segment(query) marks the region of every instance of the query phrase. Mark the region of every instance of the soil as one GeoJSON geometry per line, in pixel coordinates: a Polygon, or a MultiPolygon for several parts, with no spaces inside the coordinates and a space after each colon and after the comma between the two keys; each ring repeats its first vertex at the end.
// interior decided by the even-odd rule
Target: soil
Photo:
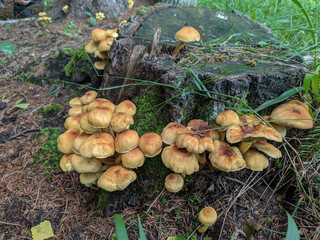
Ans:
{"type": "MultiPolygon", "coordinates": [[[[136,1],[136,7],[122,14],[119,18],[100,22],[94,27],[90,25],[88,20],[68,19],[42,27],[34,20],[2,25],[0,40],[12,42],[15,46],[14,56],[7,56],[0,52],[1,61],[0,66],[0,186],[0,239],[32,239],[31,228],[46,220],[51,222],[54,234],[60,239],[111,239],[115,233],[114,214],[119,213],[123,216],[130,239],[139,239],[137,215],[141,217],[142,225],[148,239],[165,239],[177,235],[190,236],[200,225],[196,217],[203,206],[213,206],[218,214],[218,222],[202,234],[198,233],[196,239],[207,237],[214,239],[230,239],[234,233],[234,239],[282,239],[287,228],[287,217],[282,207],[291,213],[296,209],[295,219],[299,227],[301,236],[310,239],[320,239],[319,222],[308,199],[303,196],[290,167],[292,159],[290,147],[296,148],[304,132],[289,131],[286,143],[277,147],[290,154],[282,159],[280,164],[272,159],[269,168],[261,173],[257,173],[245,170],[234,173],[225,173],[204,168],[187,178],[183,190],[175,194],[170,193],[160,186],[154,187],[158,180],[143,167],[138,172],[138,179],[124,191],[107,195],[106,205],[101,205],[101,199],[106,196],[103,190],[96,191],[81,185],[79,181],[79,174],[75,172],[66,173],[58,169],[54,170],[45,164],[34,164],[35,158],[41,145],[46,141],[46,137],[37,137],[42,130],[48,127],[64,128],[63,124],[69,108],[67,102],[74,96],[79,96],[88,90],[85,85],[75,86],[63,82],[65,76],[62,67],[52,67],[60,52],[64,52],[62,65],[72,57],[66,53],[65,48],[77,48],[90,40],[90,33],[95,27],[112,28],[135,12],[139,5],[147,4],[143,1],[136,1]],[[63,110],[57,114],[51,113],[41,116],[38,111],[54,103],[63,106],[63,110]],[[75,24],[77,31],[70,37],[63,32],[70,20],[75,24]],[[15,102],[20,99],[30,105],[25,109],[14,107],[15,102]]],[[[155,159],[149,159],[149,164],[154,164],[155,159]]],[[[9,12],[0,16],[9,17],[9,12]]],[[[297,172],[302,174],[303,166],[297,172]]],[[[41,4],[37,10],[43,10],[41,4]]],[[[48,154],[47,158],[53,157],[48,154]]]]}

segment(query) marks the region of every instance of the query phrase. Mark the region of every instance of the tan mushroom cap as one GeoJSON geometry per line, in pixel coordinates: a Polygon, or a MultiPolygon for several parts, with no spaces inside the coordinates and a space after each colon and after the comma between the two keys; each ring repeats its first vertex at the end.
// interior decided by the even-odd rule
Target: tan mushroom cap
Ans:
{"type": "Polygon", "coordinates": [[[82,131],[82,130],[79,123],[80,120],[83,115],[84,114],[79,114],[77,115],[68,117],[65,121],[64,125],[66,129],[70,130],[71,129],[77,130],[80,134],[82,131]]]}
{"type": "Polygon", "coordinates": [[[229,146],[227,143],[218,140],[214,140],[214,151],[210,151],[209,158],[213,167],[226,172],[230,172],[237,171],[243,169],[246,165],[246,164],[238,148],[229,146]]]}
{"type": "Polygon", "coordinates": [[[94,67],[98,70],[104,70],[104,69],[106,65],[106,61],[100,60],[102,61],[98,61],[94,63],[94,67]]]}
{"type": "Polygon", "coordinates": [[[161,152],[163,143],[162,140],[161,136],[156,133],[154,133],[150,132],[152,133],[147,133],[140,137],[139,142],[139,147],[146,157],[153,157],[157,155],[161,152]]]}
{"type": "Polygon", "coordinates": [[[94,100],[95,100],[98,94],[96,91],[92,90],[88,91],[80,98],[81,103],[84,105],[84,104],[88,104],[92,102],[94,100]]]}
{"type": "Polygon", "coordinates": [[[79,122],[80,126],[84,133],[92,134],[101,132],[101,129],[97,128],[95,128],[91,127],[91,126],[88,121],[88,116],[89,114],[87,113],[85,114],[81,117],[81,118],[79,122]]]}
{"type": "Polygon", "coordinates": [[[260,140],[255,142],[254,142],[251,147],[255,148],[261,152],[262,152],[269,156],[273,158],[281,158],[282,156],[282,154],[280,150],[271,144],[269,143],[265,140],[260,140]]]}
{"type": "Polygon", "coordinates": [[[107,38],[108,34],[107,31],[104,30],[99,28],[94,29],[91,33],[91,39],[94,41],[101,41],[106,38],[107,38]]]}
{"type": "Polygon", "coordinates": [[[98,49],[99,43],[99,42],[90,41],[85,47],[85,51],[88,53],[93,53],[98,49]]]}
{"type": "Polygon", "coordinates": [[[65,155],[61,158],[60,163],[60,168],[65,172],[69,171],[73,171],[74,169],[73,165],[72,165],[71,161],[73,154],[73,153],[65,155]]]}
{"type": "Polygon", "coordinates": [[[74,153],[79,154],[80,154],[80,147],[85,140],[92,135],[82,132],[84,133],[79,134],[75,139],[73,142],[72,147],[72,148],[74,152],[74,153]]]}
{"type": "Polygon", "coordinates": [[[132,116],[126,113],[122,112],[115,112],[112,117],[111,122],[110,124],[113,131],[116,132],[120,132],[124,130],[129,128],[129,126],[134,124],[134,120],[132,116]]]}
{"type": "Polygon", "coordinates": [[[200,119],[193,119],[188,123],[187,128],[188,129],[192,131],[197,132],[195,133],[201,137],[206,137],[210,138],[214,140],[218,140],[219,138],[219,131],[213,128],[216,128],[214,127],[209,125],[208,122],[206,122],[200,119]]]}
{"type": "Polygon", "coordinates": [[[170,174],[166,176],[165,181],[165,187],[167,191],[175,193],[180,191],[183,187],[184,183],[184,179],[183,178],[180,174],[174,173],[170,173],[170,174]]]}
{"type": "Polygon", "coordinates": [[[125,100],[123,101],[116,106],[115,112],[124,112],[132,116],[134,116],[136,112],[136,107],[134,103],[129,100],[125,100]]]}
{"type": "Polygon", "coordinates": [[[97,49],[94,54],[94,57],[103,59],[107,59],[108,57],[108,52],[104,51],[99,51],[101,50],[97,49]]]}
{"type": "Polygon", "coordinates": [[[142,151],[137,147],[128,152],[121,154],[121,157],[122,165],[128,168],[132,169],[137,168],[143,166],[143,165],[145,161],[145,157],[142,151]]]}
{"type": "Polygon", "coordinates": [[[68,154],[73,153],[72,145],[74,141],[79,134],[79,132],[73,129],[70,129],[60,135],[59,136],[57,139],[57,144],[58,142],[57,148],[58,146],[59,151],[65,154],[68,154]]]}
{"type": "Polygon", "coordinates": [[[186,149],[182,148],[178,148],[176,145],[172,144],[172,145],[165,147],[162,152],[161,156],[163,164],[168,168],[170,168],[173,172],[178,173],[185,174],[189,175],[199,170],[199,165],[198,161],[199,155],[192,153],[188,152],[186,149]]]}
{"type": "Polygon", "coordinates": [[[89,112],[88,107],[90,105],[83,105],[82,108],[82,113],[85,114],[89,112]]]}
{"type": "Polygon", "coordinates": [[[265,120],[266,121],[276,130],[279,132],[282,137],[285,137],[287,132],[287,128],[286,126],[282,126],[278,125],[277,124],[272,122],[270,118],[270,116],[263,116],[263,117],[265,120]]]}
{"type": "Polygon", "coordinates": [[[80,97],[78,97],[71,99],[69,102],[69,106],[72,107],[78,106],[82,106],[80,99],[80,97]]]}
{"type": "Polygon", "coordinates": [[[70,108],[68,112],[68,115],[73,116],[77,115],[82,113],[82,106],[75,106],[71,108],[70,108]]]}
{"type": "Polygon", "coordinates": [[[97,107],[88,113],[88,121],[91,126],[95,128],[105,128],[109,126],[112,118],[113,112],[110,108],[102,107],[97,107]]]}
{"type": "Polygon", "coordinates": [[[241,123],[238,114],[232,110],[225,110],[218,114],[215,120],[217,124],[221,125],[223,127],[227,127],[233,125],[239,125],[241,123]]]}
{"type": "Polygon", "coordinates": [[[88,105],[88,110],[89,112],[93,110],[94,108],[99,107],[105,107],[109,108],[114,112],[116,106],[110,101],[104,98],[98,98],[96,99],[88,105]]]}
{"type": "Polygon", "coordinates": [[[199,213],[198,220],[205,226],[203,226],[197,230],[201,233],[202,233],[206,231],[208,227],[214,224],[217,220],[217,214],[214,208],[210,207],[204,207],[199,213]]]}
{"type": "Polygon", "coordinates": [[[82,156],[86,158],[92,158],[90,157],[101,158],[106,158],[113,155],[115,151],[114,143],[114,139],[113,138],[110,134],[106,133],[95,133],[86,139],[81,145],[79,151],[81,155],[82,156]]]}
{"type": "Polygon", "coordinates": [[[191,132],[189,131],[188,133],[184,133],[179,135],[176,139],[176,144],[178,148],[186,148],[187,150],[188,151],[193,153],[200,154],[206,151],[206,150],[211,151],[212,151],[214,147],[213,145],[213,141],[211,138],[207,137],[202,137],[197,134],[193,134],[192,130],[191,132]]]}
{"type": "Polygon", "coordinates": [[[190,26],[186,26],[181,29],[175,34],[175,40],[183,42],[189,42],[200,41],[200,34],[197,30],[190,26]]]}
{"type": "Polygon", "coordinates": [[[123,190],[131,183],[136,180],[137,176],[135,172],[133,170],[126,168],[125,167],[121,165],[116,165],[118,166],[113,166],[108,169],[102,174],[98,180],[98,186],[103,189],[107,191],[111,192],[119,190],[123,190]]]}
{"type": "Polygon", "coordinates": [[[246,168],[250,169],[253,171],[262,171],[269,166],[269,162],[266,156],[262,153],[254,149],[249,149],[243,156],[246,162],[246,168]]]}
{"type": "Polygon", "coordinates": [[[110,37],[106,38],[101,41],[100,42],[98,48],[101,51],[109,51],[113,43],[114,39],[110,37]]]}
{"type": "Polygon", "coordinates": [[[115,140],[115,148],[118,153],[124,153],[128,152],[133,149],[137,147],[139,142],[139,136],[137,132],[133,130],[127,129],[117,134],[115,140]]]}
{"type": "Polygon", "coordinates": [[[98,172],[93,172],[85,173],[81,173],[79,177],[80,181],[80,183],[88,187],[93,187],[91,186],[96,185],[99,178],[102,174],[104,172],[100,171],[98,172]]]}
{"type": "Polygon", "coordinates": [[[313,120],[308,110],[308,106],[305,104],[297,100],[292,100],[288,102],[281,105],[280,105],[273,110],[270,116],[270,118],[273,122],[273,123],[281,126],[285,126],[289,128],[305,129],[309,129],[313,127],[313,120]]]}
{"type": "Polygon", "coordinates": [[[98,159],[94,158],[85,158],[76,154],[73,154],[71,161],[72,164],[75,170],[80,173],[97,172],[101,171],[102,164],[98,159]]]}
{"type": "Polygon", "coordinates": [[[187,128],[181,124],[173,122],[170,122],[162,131],[161,136],[162,140],[165,144],[172,145],[170,144],[175,144],[176,140],[177,137],[179,133],[182,133],[187,132],[187,128]]]}

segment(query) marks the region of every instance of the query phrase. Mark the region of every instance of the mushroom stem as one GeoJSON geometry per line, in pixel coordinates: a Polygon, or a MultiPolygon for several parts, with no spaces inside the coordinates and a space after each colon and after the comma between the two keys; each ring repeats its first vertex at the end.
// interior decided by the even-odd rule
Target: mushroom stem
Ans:
{"type": "Polygon", "coordinates": [[[239,149],[242,155],[246,153],[252,144],[253,143],[249,141],[247,142],[248,141],[245,141],[241,142],[241,143],[239,147],[239,149]]]}
{"type": "Polygon", "coordinates": [[[174,56],[178,54],[179,50],[183,48],[186,43],[185,42],[181,42],[175,49],[172,54],[172,56],[174,56]]]}
{"type": "Polygon", "coordinates": [[[204,225],[198,229],[199,234],[200,233],[203,233],[207,230],[209,226],[208,225],[204,225]]]}

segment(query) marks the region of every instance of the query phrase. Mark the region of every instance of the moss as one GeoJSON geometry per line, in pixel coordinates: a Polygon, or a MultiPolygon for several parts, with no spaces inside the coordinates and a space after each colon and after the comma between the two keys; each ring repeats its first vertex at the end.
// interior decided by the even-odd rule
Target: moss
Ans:
{"type": "Polygon", "coordinates": [[[82,66],[80,69],[80,71],[88,75],[90,75],[90,70],[91,64],[89,60],[88,59],[87,53],[85,51],[85,45],[83,45],[77,49],[74,53],[71,59],[67,64],[64,69],[67,77],[73,77],[75,73],[75,72],[79,70],[79,64],[81,61],[82,66]]]}
{"type": "Polygon", "coordinates": [[[52,104],[48,106],[40,109],[38,112],[40,114],[44,117],[47,117],[49,115],[53,115],[57,114],[62,111],[63,107],[59,104],[52,104]]]}
{"type": "Polygon", "coordinates": [[[148,11],[152,11],[156,9],[156,7],[152,6],[147,7],[145,6],[141,6],[138,10],[136,14],[137,15],[142,15],[148,12],[148,11]]]}

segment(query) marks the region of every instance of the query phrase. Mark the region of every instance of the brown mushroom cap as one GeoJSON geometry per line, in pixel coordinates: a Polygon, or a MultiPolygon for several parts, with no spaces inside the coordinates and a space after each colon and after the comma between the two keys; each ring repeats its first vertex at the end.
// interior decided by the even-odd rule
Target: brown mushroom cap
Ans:
{"type": "Polygon", "coordinates": [[[206,150],[211,151],[213,150],[213,141],[211,138],[207,137],[202,137],[197,134],[193,134],[193,132],[189,132],[189,133],[180,134],[176,139],[176,144],[178,148],[186,148],[187,150],[188,151],[193,153],[200,154],[206,151],[206,150]]]}
{"type": "Polygon", "coordinates": [[[115,150],[114,145],[114,140],[112,136],[110,134],[106,133],[95,133],[86,139],[81,145],[79,151],[81,155],[82,156],[86,158],[92,158],[90,157],[101,158],[106,158],[113,155],[115,150]]]}
{"type": "Polygon", "coordinates": [[[246,162],[246,168],[250,169],[253,171],[262,171],[269,166],[269,162],[266,156],[262,153],[254,149],[249,149],[243,156],[246,162]]]}
{"type": "Polygon", "coordinates": [[[114,112],[116,106],[113,103],[106,99],[102,98],[98,98],[96,99],[88,105],[88,112],[92,111],[94,108],[99,107],[105,107],[109,108],[114,112]]]}
{"type": "Polygon", "coordinates": [[[80,97],[75,97],[77,98],[74,98],[69,101],[69,105],[70,107],[81,106],[82,105],[80,99],[80,97]]]}
{"type": "Polygon", "coordinates": [[[253,148],[255,148],[261,152],[262,152],[269,156],[273,158],[278,158],[282,157],[282,154],[280,150],[269,143],[265,140],[261,140],[254,142],[252,145],[253,148]]]}
{"type": "Polygon", "coordinates": [[[161,137],[161,136],[156,133],[147,133],[140,137],[139,142],[139,147],[146,157],[153,157],[157,155],[161,152],[163,143],[161,137]]]}
{"type": "Polygon", "coordinates": [[[170,145],[171,144],[175,144],[178,133],[180,133],[187,132],[187,128],[181,124],[173,122],[170,122],[163,130],[161,134],[162,141],[166,144],[170,145]]]}
{"type": "Polygon", "coordinates": [[[90,41],[85,47],[85,51],[88,53],[93,53],[98,49],[99,43],[99,42],[90,41]]]}
{"type": "Polygon", "coordinates": [[[72,157],[73,153],[70,154],[66,155],[65,155],[61,158],[60,163],[60,168],[65,172],[74,170],[74,168],[71,162],[72,157]]]}
{"type": "Polygon", "coordinates": [[[96,91],[92,90],[91,90],[87,92],[80,98],[81,103],[84,105],[84,104],[88,104],[92,102],[94,100],[95,100],[98,94],[96,91]]]}
{"type": "Polygon", "coordinates": [[[84,133],[79,134],[75,139],[73,142],[72,147],[72,148],[74,152],[74,153],[79,154],[80,154],[80,147],[85,140],[89,137],[92,136],[88,134],[83,132],[84,133]]]}
{"type": "Polygon", "coordinates": [[[108,58],[108,52],[104,51],[99,51],[101,50],[97,49],[94,54],[94,56],[95,58],[106,59],[108,58]]]}
{"type": "Polygon", "coordinates": [[[188,123],[187,128],[192,131],[193,131],[202,138],[202,137],[206,137],[210,138],[214,140],[218,140],[219,138],[219,131],[215,129],[214,128],[214,127],[209,125],[208,122],[206,122],[200,119],[193,119],[188,123]]]}
{"type": "Polygon", "coordinates": [[[243,169],[246,165],[246,164],[240,152],[237,147],[231,147],[226,143],[215,139],[214,144],[214,150],[210,152],[209,157],[210,160],[212,165],[216,168],[220,170],[228,172],[237,171],[243,169]]]}
{"type": "Polygon", "coordinates": [[[106,65],[106,61],[100,60],[102,61],[98,61],[94,63],[94,67],[98,70],[104,70],[104,69],[106,65]]]}
{"type": "Polygon", "coordinates": [[[64,125],[67,130],[72,129],[77,130],[80,134],[82,131],[82,130],[79,123],[80,120],[83,115],[84,114],[79,114],[77,115],[68,117],[65,121],[64,125]]]}
{"type": "Polygon", "coordinates": [[[180,174],[174,173],[170,173],[170,174],[166,176],[165,181],[165,188],[168,190],[166,191],[177,193],[175,192],[179,192],[182,189],[184,184],[184,180],[182,176],[180,174]]]}
{"type": "Polygon", "coordinates": [[[139,136],[137,132],[133,130],[127,129],[117,134],[115,140],[115,148],[118,153],[125,153],[133,149],[138,146],[139,140],[139,136]]]}
{"type": "Polygon", "coordinates": [[[128,100],[125,100],[123,101],[116,106],[115,112],[124,112],[132,116],[134,116],[136,112],[136,107],[134,103],[128,100]]]}
{"type": "Polygon", "coordinates": [[[88,187],[92,187],[92,185],[96,185],[99,178],[102,174],[103,173],[101,170],[100,172],[96,172],[92,173],[93,172],[85,173],[81,173],[79,177],[81,185],[82,184],[83,184],[88,187]]]}
{"type": "Polygon", "coordinates": [[[130,125],[134,124],[134,120],[132,116],[126,113],[122,112],[115,112],[112,117],[111,122],[110,124],[113,131],[116,132],[120,132],[126,129],[128,129],[130,125]]]}
{"type": "Polygon", "coordinates": [[[309,129],[313,127],[313,120],[308,110],[308,106],[305,104],[297,100],[292,100],[288,102],[281,105],[280,105],[273,110],[270,116],[271,121],[273,121],[273,123],[281,126],[285,126],[291,128],[305,129],[309,129]]]}
{"type": "Polygon", "coordinates": [[[203,224],[209,226],[213,225],[217,220],[217,214],[214,208],[210,207],[204,207],[199,213],[198,220],[203,224]]]}
{"type": "Polygon", "coordinates": [[[108,33],[106,33],[108,32],[104,30],[99,28],[94,29],[91,33],[91,39],[94,41],[101,41],[106,38],[107,38],[108,33]]]}
{"type": "Polygon", "coordinates": [[[83,105],[82,108],[82,113],[85,114],[89,112],[88,107],[90,105],[83,105]]]}
{"type": "Polygon", "coordinates": [[[98,48],[101,51],[109,51],[114,40],[114,39],[109,37],[107,38],[106,38],[101,41],[100,42],[98,48]]]}
{"type": "Polygon", "coordinates": [[[108,127],[110,123],[112,118],[113,112],[110,108],[102,107],[97,107],[88,113],[88,122],[92,128],[104,128],[108,127]]]}
{"type": "Polygon", "coordinates": [[[169,168],[176,173],[186,174],[189,175],[199,170],[199,165],[198,161],[199,155],[192,153],[188,152],[185,148],[179,148],[175,145],[173,144],[164,148],[161,155],[162,161],[167,168],[169,168]]]}
{"type": "Polygon", "coordinates": [[[122,154],[121,157],[122,165],[126,167],[131,169],[140,167],[144,164],[145,158],[145,157],[142,151],[137,147],[130,151],[122,154]]]}
{"type": "Polygon", "coordinates": [[[70,108],[68,112],[68,115],[73,116],[77,115],[82,113],[82,106],[75,106],[71,108],[70,108]]]}
{"type": "Polygon", "coordinates": [[[70,129],[60,135],[59,136],[57,139],[57,144],[58,142],[57,148],[58,146],[59,151],[65,154],[68,154],[73,153],[72,145],[74,141],[79,134],[79,132],[73,129],[70,129]]]}
{"type": "Polygon", "coordinates": [[[81,118],[79,122],[80,126],[84,133],[92,134],[101,132],[101,129],[97,128],[95,128],[91,127],[91,126],[88,121],[88,113],[87,113],[85,114],[81,117],[81,118]]]}
{"type": "Polygon", "coordinates": [[[75,170],[80,173],[94,172],[98,172],[101,171],[102,164],[98,159],[94,158],[85,158],[76,154],[73,154],[71,161],[72,164],[75,170]]]}
{"type": "Polygon", "coordinates": [[[175,36],[175,40],[183,42],[189,42],[200,41],[200,34],[197,30],[190,26],[185,26],[177,32],[175,36]]]}
{"type": "Polygon", "coordinates": [[[227,127],[233,125],[239,125],[241,123],[238,114],[232,110],[225,110],[218,114],[215,120],[217,124],[221,125],[223,127],[227,127]]]}
{"type": "Polygon", "coordinates": [[[129,184],[135,180],[136,180],[137,176],[135,172],[133,170],[126,168],[125,167],[121,165],[116,165],[118,166],[113,166],[109,168],[102,174],[98,180],[98,186],[103,189],[110,192],[121,190],[125,189],[129,184]]]}
{"type": "Polygon", "coordinates": [[[265,120],[266,121],[276,130],[279,132],[282,137],[285,137],[287,132],[287,128],[286,126],[282,126],[278,125],[275,123],[271,122],[270,117],[271,116],[262,116],[265,120]]]}

